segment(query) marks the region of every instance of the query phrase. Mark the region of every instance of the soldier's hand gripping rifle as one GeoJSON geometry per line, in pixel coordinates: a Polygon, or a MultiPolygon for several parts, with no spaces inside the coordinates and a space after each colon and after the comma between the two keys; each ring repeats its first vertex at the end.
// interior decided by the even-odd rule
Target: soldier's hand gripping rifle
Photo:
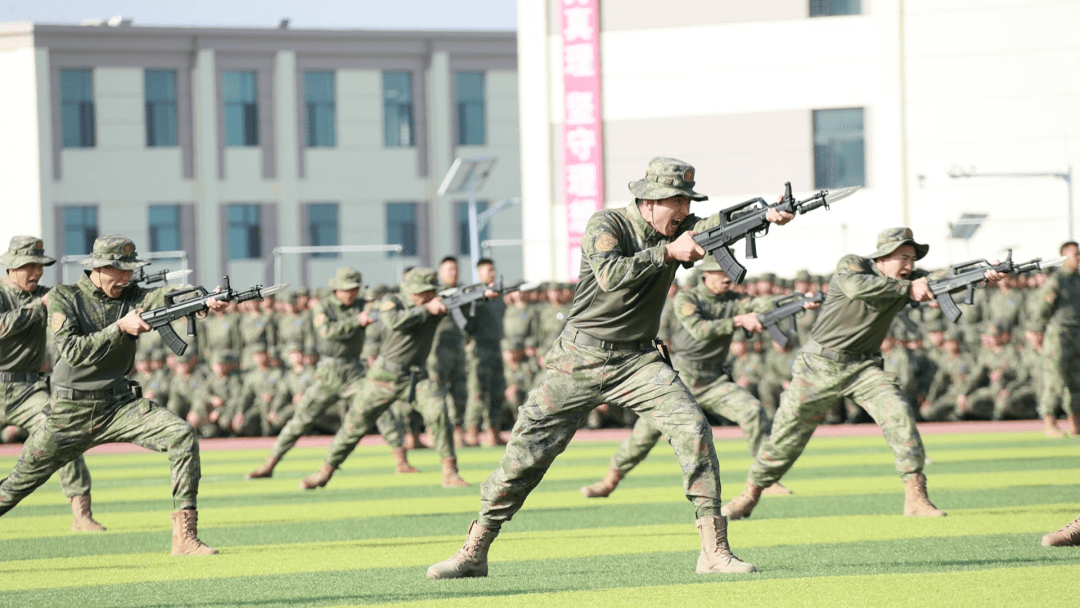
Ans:
{"type": "Polygon", "coordinates": [[[144,287],[158,283],[163,283],[168,281],[185,277],[192,273],[193,269],[184,269],[176,271],[170,271],[166,269],[155,273],[149,274],[145,273],[145,267],[141,267],[134,272],[128,284],[137,284],[144,287]]]}
{"type": "MultiPolygon", "coordinates": [[[[854,193],[859,187],[842,188],[833,191],[823,190],[806,199],[800,201],[794,200],[790,182],[785,182],[785,193],[780,202],[770,205],[761,196],[719,211],[720,225],[694,235],[694,241],[706,251],[706,255],[713,255],[727,276],[736,284],[741,284],[746,274],[746,268],[737,261],[727,248],[742,238],[746,239],[746,259],[757,258],[756,239],[768,233],[770,223],[766,218],[767,212],[771,209],[792,214],[803,214],[823,206],[828,210],[831,204],[854,193]]],[[[684,262],[683,266],[689,268],[692,264],[684,262]]]]}
{"type": "Polygon", "coordinates": [[[798,313],[803,312],[805,303],[820,303],[824,301],[826,295],[820,291],[809,297],[797,292],[774,301],[774,309],[770,312],[758,315],[759,321],[765,326],[773,340],[783,348],[787,348],[790,338],[781,326],[782,322],[786,320],[790,321],[790,333],[796,333],[795,317],[798,313]]]}
{"type": "Polygon", "coordinates": [[[258,285],[250,289],[238,292],[231,288],[228,275],[223,278],[224,285],[219,291],[209,292],[202,286],[169,292],[165,296],[165,306],[142,312],[140,317],[160,334],[165,344],[177,355],[183,355],[188,345],[175,331],[171,325],[172,321],[187,317],[187,336],[197,336],[196,325],[196,314],[208,310],[208,303],[213,300],[224,302],[234,301],[239,302],[262,298],[287,288],[287,283],[264,288],[258,285]]]}
{"type": "MultiPolygon", "coordinates": [[[[927,281],[928,287],[946,318],[955,323],[963,314],[951,294],[966,291],[960,302],[969,305],[974,304],[974,293],[976,288],[984,286],[986,271],[994,271],[1009,274],[1018,274],[1061,265],[1065,258],[1058,258],[1043,262],[1041,258],[1018,264],[1012,261],[1012,252],[1010,248],[1006,260],[999,264],[992,264],[985,259],[968,262],[948,268],[942,278],[927,281]]],[[[916,307],[924,303],[910,301],[909,306],[916,307]]]]}
{"type": "Polygon", "coordinates": [[[493,291],[501,295],[518,290],[525,282],[521,282],[508,286],[504,286],[502,276],[496,283],[490,287],[482,283],[478,283],[457,288],[453,288],[439,293],[443,303],[448,310],[459,329],[465,331],[470,322],[474,319],[477,305],[480,301],[487,299],[486,292],[493,291]]]}

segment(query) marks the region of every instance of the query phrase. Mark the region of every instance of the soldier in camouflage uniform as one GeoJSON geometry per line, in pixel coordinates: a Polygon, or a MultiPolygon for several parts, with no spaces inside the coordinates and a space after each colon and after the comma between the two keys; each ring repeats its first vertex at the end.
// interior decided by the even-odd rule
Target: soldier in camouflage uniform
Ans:
{"type": "MultiPolygon", "coordinates": [[[[134,270],[146,264],[137,258],[133,241],[120,236],[106,236],[96,239],[91,257],[83,263],[90,267],[76,284],[56,286],[49,295],[49,321],[60,357],[55,366],[52,379],[53,400],[45,421],[33,430],[13,471],[0,484],[0,515],[7,512],[63,466],[96,445],[126,441],[154,451],[168,453],[172,471],[174,505],[172,554],[177,555],[206,555],[218,552],[198,540],[196,502],[200,472],[198,436],[190,426],[167,410],[135,394],[124,375],[133,366],[137,343],[133,338],[151,329],[140,316],[141,310],[161,306],[168,287],[151,291],[128,283],[134,270]]],[[[224,308],[224,303],[211,300],[209,307],[224,308]]]]}
{"type": "Polygon", "coordinates": [[[433,441],[433,447],[441,456],[444,487],[461,487],[469,485],[458,475],[451,425],[448,417],[445,396],[437,385],[428,378],[425,366],[441,317],[447,310],[441,299],[436,297],[437,281],[435,270],[427,268],[414,268],[403,285],[402,294],[385,296],[380,307],[380,319],[388,330],[379,356],[368,371],[351,403],[341,427],[330,445],[326,459],[321,468],[301,482],[301,488],[312,489],[325,486],[335,471],[344,462],[360,440],[397,400],[415,401],[433,441]]]}
{"type": "Polygon", "coordinates": [[[170,376],[168,410],[187,421],[195,428],[198,415],[192,413],[193,406],[197,400],[202,386],[206,380],[203,371],[198,365],[198,357],[189,350],[183,355],[175,357],[174,371],[170,376]]]}
{"type": "MultiPolygon", "coordinates": [[[[731,379],[730,370],[724,366],[734,331],[738,328],[759,333],[764,329],[757,315],[773,309],[772,297],[744,298],[730,289],[733,284],[712,255],[697,266],[704,274],[702,283],[694,288],[679,290],[674,299],[673,314],[679,322],[672,335],[674,366],[703,411],[732,421],[739,425],[747,442],[750,455],[755,455],[768,431],[768,419],[759,401],[731,379]]],[[[603,480],[580,489],[586,497],[606,497],[614,490],[623,477],[643,460],[660,439],[661,433],[644,417],[638,419],[631,434],[620,445],[603,480]]],[[[778,483],[766,492],[784,494],[791,492],[778,483]]],[[[817,308],[818,304],[807,304],[805,308],[817,308]]]]}
{"type": "MultiPolygon", "coordinates": [[[[793,380],[783,396],[771,433],[752,464],[744,492],[723,508],[724,515],[736,519],[748,517],[759,500],[762,490],[780,479],[790,469],[830,407],[848,395],[876,420],[892,450],[905,488],[905,516],[944,516],[928,499],[923,469],[925,456],[923,445],[909,406],[894,376],[882,370],[880,347],[898,311],[910,301],[929,301],[932,297],[926,280],[914,268],[914,262],[926,255],[929,246],[916,243],[910,228],[892,228],[879,233],[876,251],[868,257],[847,254],[839,262],[817,320],[795,363],[793,380]]],[[[986,280],[999,281],[1004,274],[988,271],[986,280]]]]}
{"type": "MultiPolygon", "coordinates": [[[[504,444],[498,425],[504,405],[505,381],[502,361],[501,342],[503,335],[503,319],[506,308],[503,298],[493,298],[477,306],[475,314],[467,329],[472,344],[468,354],[468,399],[464,420],[464,446],[474,446],[479,444],[479,430],[482,422],[487,422],[487,443],[494,446],[504,444]]],[[[488,286],[493,286],[497,278],[494,262],[487,258],[481,258],[477,264],[480,282],[488,286]]]]}
{"type": "Polygon", "coordinates": [[[982,346],[976,358],[976,367],[972,375],[975,379],[974,388],[958,400],[956,414],[957,419],[991,420],[998,407],[998,401],[1002,402],[1000,409],[1004,409],[1004,401],[1008,393],[1006,388],[1016,380],[1019,356],[1016,350],[1011,344],[1011,333],[995,322],[988,322],[983,324],[982,337],[982,346]]]}
{"type": "Polygon", "coordinates": [[[309,311],[299,309],[297,302],[301,299],[297,292],[293,292],[279,302],[280,313],[277,318],[277,327],[276,334],[279,351],[287,355],[292,352],[298,351],[305,354],[315,352],[315,335],[309,311]]]}
{"type": "Polygon", "coordinates": [[[570,309],[569,303],[562,300],[562,291],[557,283],[548,284],[545,292],[547,304],[542,303],[539,309],[539,323],[540,337],[536,355],[542,364],[544,355],[561,333],[565,327],[570,309]]]}
{"type": "Polygon", "coordinates": [[[928,390],[926,400],[919,409],[922,419],[928,421],[942,421],[954,419],[959,397],[966,394],[973,389],[973,377],[977,364],[971,355],[963,351],[962,346],[964,338],[963,331],[957,327],[950,327],[944,334],[942,353],[937,362],[935,377],[928,390]]]}
{"type": "Polygon", "coordinates": [[[1018,419],[1031,419],[1038,418],[1038,401],[1043,381],[1042,364],[1042,347],[1044,336],[1043,328],[1038,321],[1028,320],[1025,324],[1025,346],[1018,352],[1019,361],[1015,369],[1015,378],[1005,386],[1003,394],[999,394],[993,415],[993,420],[1018,419]]]}
{"type": "Polygon", "coordinates": [[[232,417],[236,412],[237,404],[241,396],[243,385],[243,376],[239,370],[239,356],[232,350],[213,351],[210,363],[211,372],[204,378],[204,382],[197,391],[188,420],[197,420],[191,424],[203,439],[233,435],[232,417]]]}
{"type": "MultiPolygon", "coordinates": [[[[46,381],[41,372],[46,359],[46,325],[49,288],[38,284],[45,266],[54,265],[55,259],[45,256],[42,240],[32,236],[16,236],[11,239],[9,249],[0,259],[0,264],[7,269],[0,288],[0,413],[0,427],[11,425],[30,432],[44,422],[50,398],[46,381]]],[[[60,468],[61,489],[71,504],[74,517],[72,531],[101,531],[105,529],[91,515],[91,478],[82,455],[60,468]]]]}
{"type": "MultiPolygon", "coordinates": [[[[468,387],[467,359],[465,349],[465,335],[450,316],[446,315],[440,321],[436,331],[435,342],[428,360],[428,371],[430,379],[439,386],[441,391],[447,395],[451,407],[450,414],[454,430],[455,446],[460,447],[462,443],[462,429],[468,396],[468,387]]],[[[447,256],[441,262],[439,268],[440,291],[458,287],[459,266],[455,257],[447,256]]]]}
{"type": "MultiPolygon", "coordinates": [[[[279,461],[330,407],[338,403],[340,399],[353,396],[359,388],[364,369],[359,357],[364,345],[366,328],[375,322],[365,309],[366,302],[358,297],[362,284],[362,273],[343,266],[329,282],[334,291],[331,296],[319,300],[312,310],[319,355],[316,383],[305,392],[292,417],[279,434],[269,456],[262,466],[247,474],[247,478],[270,478],[279,461]]],[[[379,420],[379,431],[389,443],[398,473],[412,473],[418,471],[408,464],[399,426],[391,415],[379,420]]]]}
{"type": "MultiPolygon", "coordinates": [[[[602,402],[635,410],[668,437],[684,473],[684,492],[695,507],[702,545],[696,572],[753,572],[757,569],[733,556],[728,545],[726,519],[720,516],[720,484],[711,428],[688,389],[654,346],[667,293],[680,262],[699,261],[706,253],[693,240],[694,233],[720,224],[718,214],[703,221],[690,214],[690,201],[708,198],[694,191],[694,168],[685,162],[659,157],[651,160],[644,179],[629,184],[636,201],[623,208],[601,210],[591,217],[584,232],[578,287],[566,329],[547,354],[545,382],[533,390],[521,409],[499,468],[483,483],[481,514],[471,525],[465,545],[452,557],[427,569],[429,579],[487,576],[487,550],[505,522],[511,520],[557,456],[563,451],[588,412],[602,402]]],[[[793,216],[769,210],[768,220],[785,224],[793,216]]]]}
{"type": "Polygon", "coordinates": [[[1067,421],[1066,432],[1072,435],[1080,434],[1080,271],[1080,250],[1076,242],[1066,242],[1060,249],[1061,255],[1066,257],[1065,263],[1050,276],[1041,290],[1032,300],[1032,316],[1046,324],[1043,346],[1044,363],[1042,392],[1039,401],[1039,411],[1045,422],[1045,434],[1049,437],[1061,437],[1064,433],[1057,427],[1056,420],[1057,409],[1065,410],[1067,421]]]}
{"type": "Polygon", "coordinates": [[[266,352],[277,343],[277,319],[261,307],[259,300],[251,300],[240,304],[241,312],[239,316],[239,330],[243,347],[240,353],[241,368],[246,371],[254,366],[253,356],[254,352],[266,352]]]}

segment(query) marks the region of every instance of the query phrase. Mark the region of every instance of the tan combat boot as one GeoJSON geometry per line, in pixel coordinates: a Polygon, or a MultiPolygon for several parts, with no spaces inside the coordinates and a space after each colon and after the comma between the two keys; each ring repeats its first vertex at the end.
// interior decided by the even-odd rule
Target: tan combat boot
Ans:
{"type": "Polygon", "coordinates": [[[465,434],[463,438],[463,445],[466,447],[477,447],[479,444],[479,429],[475,426],[470,426],[465,428],[465,434]]]}
{"type": "Polygon", "coordinates": [[[603,497],[607,497],[617,486],[620,481],[624,478],[624,474],[618,468],[611,467],[603,479],[591,485],[581,487],[580,491],[586,498],[603,497]]]}
{"type": "Polygon", "coordinates": [[[392,455],[394,459],[397,473],[401,474],[418,473],[419,470],[411,466],[406,459],[407,451],[405,447],[392,448],[392,455]]]}
{"type": "Polygon", "coordinates": [[[731,552],[727,538],[727,519],[723,516],[706,516],[695,521],[701,537],[701,552],[698,559],[696,569],[696,574],[717,573],[748,573],[757,572],[756,567],[752,564],[742,561],[731,552]]]}
{"type": "Polygon", "coordinates": [[[1045,426],[1044,435],[1049,438],[1061,438],[1065,436],[1064,432],[1057,426],[1055,415],[1047,415],[1043,417],[1045,426]]]}
{"type": "Polygon", "coordinates": [[[904,515],[910,517],[938,517],[945,516],[946,512],[939,509],[929,501],[926,484],[926,476],[921,472],[915,474],[904,482],[905,492],[904,515]]]}
{"type": "Polygon", "coordinates": [[[499,530],[490,530],[481,526],[474,520],[470,526],[465,544],[454,556],[442,562],[432,565],[426,572],[427,577],[433,579],[443,579],[477,577],[486,577],[488,573],[487,554],[491,544],[498,534],[499,530]]]}
{"type": "Polygon", "coordinates": [[[1057,531],[1046,534],[1042,539],[1041,544],[1045,547],[1071,546],[1080,545],[1080,516],[1074,521],[1057,531]]]}
{"type": "Polygon", "coordinates": [[[72,526],[72,531],[77,532],[97,532],[104,531],[107,529],[93,519],[91,511],[91,503],[90,494],[71,497],[70,501],[74,518],[72,526]]]}
{"type": "Polygon", "coordinates": [[[279,458],[272,456],[270,456],[260,467],[250,472],[246,476],[247,479],[262,478],[270,478],[277,463],[279,462],[279,458]]]}
{"type": "Polygon", "coordinates": [[[329,464],[324,462],[321,466],[319,470],[301,480],[299,484],[300,488],[307,490],[323,487],[328,483],[336,468],[329,464]]]}
{"type": "Polygon", "coordinates": [[[1080,421],[1076,415],[1071,413],[1066,415],[1066,427],[1065,432],[1068,434],[1073,436],[1080,435],[1080,421]]]}
{"type": "Polygon", "coordinates": [[[793,494],[793,492],[778,482],[774,482],[774,483],[764,489],[762,493],[768,495],[789,495],[793,494]]]}
{"type": "Polygon", "coordinates": [[[485,439],[485,445],[492,447],[502,446],[506,445],[506,441],[502,437],[500,432],[494,428],[490,427],[486,430],[485,439]]]}
{"type": "Polygon", "coordinates": [[[460,477],[456,465],[456,458],[452,457],[447,457],[441,459],[443,472],[442,483],[442,487],[469,487],[468,483],[460,477]]]}
{"type": "Polygon", "coordinates": [[[193,509],[182,509],[171,514],[173,524],[172,555],[209,555],[218,554],[217,550],[206,545],[197,536],[197,511],[193,509]]]}
{"type": "Polygon", "coordinates": [[[749,517],[764,491],[764,487],[758,486],[748,479],[744,491],[738,496],[727,504],[722,507],[721,514],[731,520],[743,519],[749,517]]]}

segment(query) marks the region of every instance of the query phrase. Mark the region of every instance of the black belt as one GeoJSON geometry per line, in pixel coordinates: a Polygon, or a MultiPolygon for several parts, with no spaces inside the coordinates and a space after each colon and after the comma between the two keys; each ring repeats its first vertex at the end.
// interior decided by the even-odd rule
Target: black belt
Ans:
{"type": "Polygon", "coordinates": [[[16,372],[0,371],[0,382],[35,383],[41,379],[41,375],[37,372],[16,372]]]}
{"type": "Polygon", "coordinates": [[[881,353],[850,353],[833,350],[822,346],[812,340],[808,340],[807,344],[802,347],[801,351],[807,353],[818,355],[838,363],[846,363],[859,362],[869,360],[881,360],[881,353]]]}
{"type": "Polygon", "coordinates": [[[106,389],[91,391],[80,390],[57,386],[53,386],[52,393],[54,398],[66,400],[79,401],[99,401],[110,400],[118,397],[135,396],[130,385],[124,385],[106,389]]]}
{"type": "Polygon", "coordinates": [[[573,343],[583,346],[599,348],[610,351],[644,351],[655,350],[655,345],[651,339],[635,341],[611,341],[601,340],[584,333],[580,330],[567,328],[568,336],[573,343]]]}

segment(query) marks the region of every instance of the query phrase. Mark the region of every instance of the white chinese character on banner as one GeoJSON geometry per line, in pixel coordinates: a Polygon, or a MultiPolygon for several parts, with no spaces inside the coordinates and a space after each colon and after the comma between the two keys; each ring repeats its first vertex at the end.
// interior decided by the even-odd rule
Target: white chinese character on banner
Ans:
{"type": "Polygon", "coordinates": [[[592,77],[596,75],[594,68],[594,49],[592,44],[572,44],[564,47],[564,73],[568,76],[583,78],[584,77],[592,77]]]}
{"type": "Polygon", "coordinates": [[[595,130],[590,128],[577,127],[567,132],[565,144],[567,150],[579,161],[585,162],[592,159],[592,153],[597,144],[597,135],[595,130]]]}
{"type": "Polygon", "coordinates": [[[576,196],[587,197],[598,196],[597,164],[593,163],[582,163],[580,164],[570,164],[566,166],[567,188],[567,194],[576,196]]]}
{"type": "Polygon", "coordinates": [[[589,41],[593,40],[593,29],[591,23],[591,18],[594,11],[590,8],[569,8],[564,11],[566,25],[563,31],[563,37],[564,43],[571,42],[576,40],[589,41]]]}
{"type": "Polygon", "coordinates": [[[564,7],[571,7],[575,5],[586,6],[589,4],[589,0],[563,0],[564,7]]]}
{"type": "Polygon", "coordinates": [[[566,107],[566,124],[571,125],[592,125],[596,123],[594,100],[594,96],[592,92],[568,92],[565,97],[566,107]]]}
{"type": "Polygon", "coordinates": [[[578,199],[572,200],[568,208],[568,233],[579,235],[583,234],[589,220],[596,210],[596,201],[592,199],[578,199]]]}

